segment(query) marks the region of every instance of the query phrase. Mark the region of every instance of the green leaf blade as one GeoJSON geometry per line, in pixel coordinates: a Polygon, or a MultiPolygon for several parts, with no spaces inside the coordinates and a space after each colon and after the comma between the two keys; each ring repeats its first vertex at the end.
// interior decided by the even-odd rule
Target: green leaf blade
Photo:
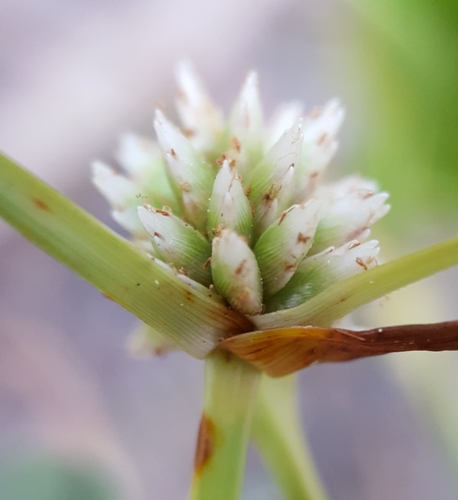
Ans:
{"type": "Polygon", "coordinates": [[[250,330],[251,325],[242,315],[230,310],[220,301],[213,297],[208,289],[188,279],[181,277],[158,261],[152,260],[142,254],[133,246],[55,190],[4,156],[0,154],[0,215],[28,239],[81,276],[103,293],[152,327],[162,332],[188,353],[198,358],[205,357],[220,339],[231,333],[250,330]]]}
{"type": "Polygon", "coordinates": [[[260,329],[305,325],[322,326],[329,326],[334,321],[348,314],[354,310],[387,294],[419,280],[458,264],[458,236],[446,241],[383,264],[340,282],[328,288],[308,301],[296,307],[251,318],[260,329]]]}

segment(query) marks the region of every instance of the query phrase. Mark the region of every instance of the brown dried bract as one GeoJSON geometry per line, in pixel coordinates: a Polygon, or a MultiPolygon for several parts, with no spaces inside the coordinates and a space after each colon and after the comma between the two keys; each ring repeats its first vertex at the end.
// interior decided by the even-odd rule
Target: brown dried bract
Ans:
{"type": "Polygon", "coordinates": [[[309,326],[301,327],[278,328],[241,334],[224,340],[220,343],[220,348],[227,349],[273,377],[284,376],[316,363],[346,361],[396,352],[458,350],[458,321],[433,324],[393,326],[362,331],[356,331],[334,328],[325,328],[309,326]]]}

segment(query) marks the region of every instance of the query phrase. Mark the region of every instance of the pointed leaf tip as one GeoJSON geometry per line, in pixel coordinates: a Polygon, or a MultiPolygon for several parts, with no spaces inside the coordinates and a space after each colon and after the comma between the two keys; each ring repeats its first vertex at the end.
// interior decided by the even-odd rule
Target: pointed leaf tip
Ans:
{"type": "Polygon", "coordinates": [[[219,231],[225,228],[232,229],[240,235],[246,237],[248,241],[251,239],[253,220],[251,205],[245,193],[242,181],[236,170],[228,159],[224,159],[223,163],[215,179],[209,206],[208,221],[208,232],[210,239],[219,231]]]}
{"type": "Polygon", "coordinates": [[[100,161],[94,161],[92,164],[92,177],[93,183],[102,195],[107,199],[114,209],[121,211],[139,204],[138,197],[140,190],[136,184],[126,177],[120,174],[104,163],[100,161]]]}
{"type": "Polygon", "coordinates": [[[213,280],[216,290],[236,309],[244,314],[256,314],[262,311],[262,285],[260,271],[254,254],[244,239],[230,229],[225,229],[213,239],[211,264],[213,280]]]}
{"type": "Polygon", "coordinates": [[[199,151],[208,151],[212,149],[219,140],[223,127],[223,119],[221,111],[216,107],[208,95],[205,88],[194,67],[189,61],[182,61],[177,67],[176,74],[177,82],[179,91],[176,104],[178,113],[187,135],[195,148],[199,151]]]}
{"type": "Polygon", "coordinates": [[[161,111],[156,110],[155,127],[159,142],[166,156],[172,174],[181,192],[187,220],[201,232],[205,234],[207,223],[207,209],[212,189],[214,178],[214,174],[211,168],[194,148],[188,138],[169,121],[165,117],[161,111]]]}
{"type": "Polygon", "coordinates": [[[153,245],[161,259],[183,272],[192,279],[206,286],[210,286],[211,280],[210,269],[204,265],[211,255],[211,245],[203,235],[190,225],[166,210],[159,210],[149,207],[138,207],[139,218],[153,241],[153,245]]]}
{"type": "Polygon", "coordinates": [[[254,249],[263,278],[264,294],[266,300],[284,287],[295,273],[299,264],[304,258],[311,247],[318,222],[318,216],[319,202],[313,199],[302,205],[295,205],[283,213],[279,219],[269,226],[259,239],[254,249]]]}

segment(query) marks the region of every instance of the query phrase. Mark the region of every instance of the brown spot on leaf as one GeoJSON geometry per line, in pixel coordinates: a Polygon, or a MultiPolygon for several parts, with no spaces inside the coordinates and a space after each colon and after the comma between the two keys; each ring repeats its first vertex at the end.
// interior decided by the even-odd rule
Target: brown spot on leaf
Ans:
{"type": "Polygon", "coordinates": [[[279,220],[278,225],[281,225],[285,218],[288,212],[286,211],[284,211],[281,216],[279,220]]]}
{"type": "Polygon", "coordinates": [[[256,214],[255,208],[254,207],[252,203],[250,201],[251,216],[252,214],[253,219],[255,218],[256,214]]]}
{"type": "Polygon", "coordinates": [[[297,239],[297,243],[306,243],[310,240],[310,236],[306,236],[301,233],[298,233],[297,239]]]}
{"type": "Polygon", "coordinates": [[[289,272],[293,271],[294,272],[296,268],[296,264],[288,264],[286,265],[285,266],[285,272],[289,273],[289,272]]]}
{"type": "Polygon", "coordinates": [[[190,192],[192,191],[192,187],[190,183],[188,182],[183,182],[178,185],[179,189],[184,192],[190,192]]]}
{"type": "Polygon", "coordinates": [[[205,271],[210,265],[211,263],[211,257],[209,257],[203,264],[203,266],[202,266],[205,271]]]}
{"type": "Polygon", "coordinates": [[[170,155],[174,158],[176,159],[177,157],[177,155],[174,149],[172,149],[174,148],[170,149],[170,155]]]}
{"type": "Polygon", "coordinates": [[[36,207],[37,208],[44,211],[51,212],[51,210],[48,204],[42,200],[38,198],[32,198],[32,200],[34,204],[36,207]]]}
{"type": "Polygon", "coordinates": [[[240,140],[236,137],[235,136],[231,138],[231,147],[238,153],[240,153],[241,149],[241,145],[240,140]]]}
{"type": "Polygon", "coordinates": [[[357,247],[360,246],[361,243],[359,241],[355,240],[353,241],[352,241],[348,244],[348,248],[349,250],[357,247]]]}
{"type": "Polygon", "coordinates": [[[235,274],[238,276],[242,274],[246,265],[247,261],[248,260],[244,259],[235,270],[235,274]]]}
{"type": "Polygon", "coordinates": [[[317,142],[318,145],[323,145],[325,142],[327,138],[328,137],[326,133],[323,133],[319,138],[317,142]]]}
{"type": "Polygon", "coordinates": [[[281,189],[281,185],[280,187],[274,184],[272,184],[268,192],[263,196],[262,201],[265,206],[268,207],[272,204],[273,200],[277,197],[281,189]]]}
{"type": "Polygon", "coordinates": [[[169,217],[171,215],[169,211],[162,209],[156,209],[156,213],[161,214],[161,215],[169,217]]]}
{"type": "Polygon", "coordinates": [[[227,158],[226,154],[222,153],[224,154],[221,154],[220,158],[216,160],[216,164],[220,166],[222,166],[223,163],[227,158]]]}
{"type": "Polygon", "coordinates": [[[204,413],[202,416],[199,428],[195,457],[194,466],[196,475],[202,474],[206,467],[210,462],[215,450],[215,426],[212,420],[204,413]]]}
{"type": "Polygon", "coordinates": [[[275,197],[271,196],[271,192],[269,192],[265,194],[262,199],[262,203],[266,206],[270,206],[271,203],[274,198],[275,197]]]}
{"type": "Polygon", "coordinates": [[[362,258],[358,257],[355,260],[358,265],[364,268],[364,270],[368,270],[368,266],[367,264],[362,258]]]}
{"type": "Polygon", "coordinates": [[[187,128],[183,128],[182,131],[183,135],[188,138],[189,138],[193,137],[196,133],[193,129],[187,128]]]}

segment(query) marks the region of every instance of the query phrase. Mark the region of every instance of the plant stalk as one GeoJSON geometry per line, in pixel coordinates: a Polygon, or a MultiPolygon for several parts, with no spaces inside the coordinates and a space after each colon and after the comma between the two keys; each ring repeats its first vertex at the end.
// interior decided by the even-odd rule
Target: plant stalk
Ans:
{"type": "Polygon", "coordinates": [[[312,458],[300,424],[297,405],[296,375],[273,379],[263,375],[257,404],[253,420],[252,433],[259,451],[265,463],[277,481],[283,493],[286,500],[326,500],[327,496],[322,485],[312,458]]]}
{"type": "Polygon", "coordinates": [[[199,431],[194,468],[194,475],[189,500],[235,500],[239,498],[243,482],[247,449],[249,442],[252,417],[255,405],[260,376],[259,371],[229,352],[217,350],[210,354],[206,360],[204,406],[199,431]]]}

